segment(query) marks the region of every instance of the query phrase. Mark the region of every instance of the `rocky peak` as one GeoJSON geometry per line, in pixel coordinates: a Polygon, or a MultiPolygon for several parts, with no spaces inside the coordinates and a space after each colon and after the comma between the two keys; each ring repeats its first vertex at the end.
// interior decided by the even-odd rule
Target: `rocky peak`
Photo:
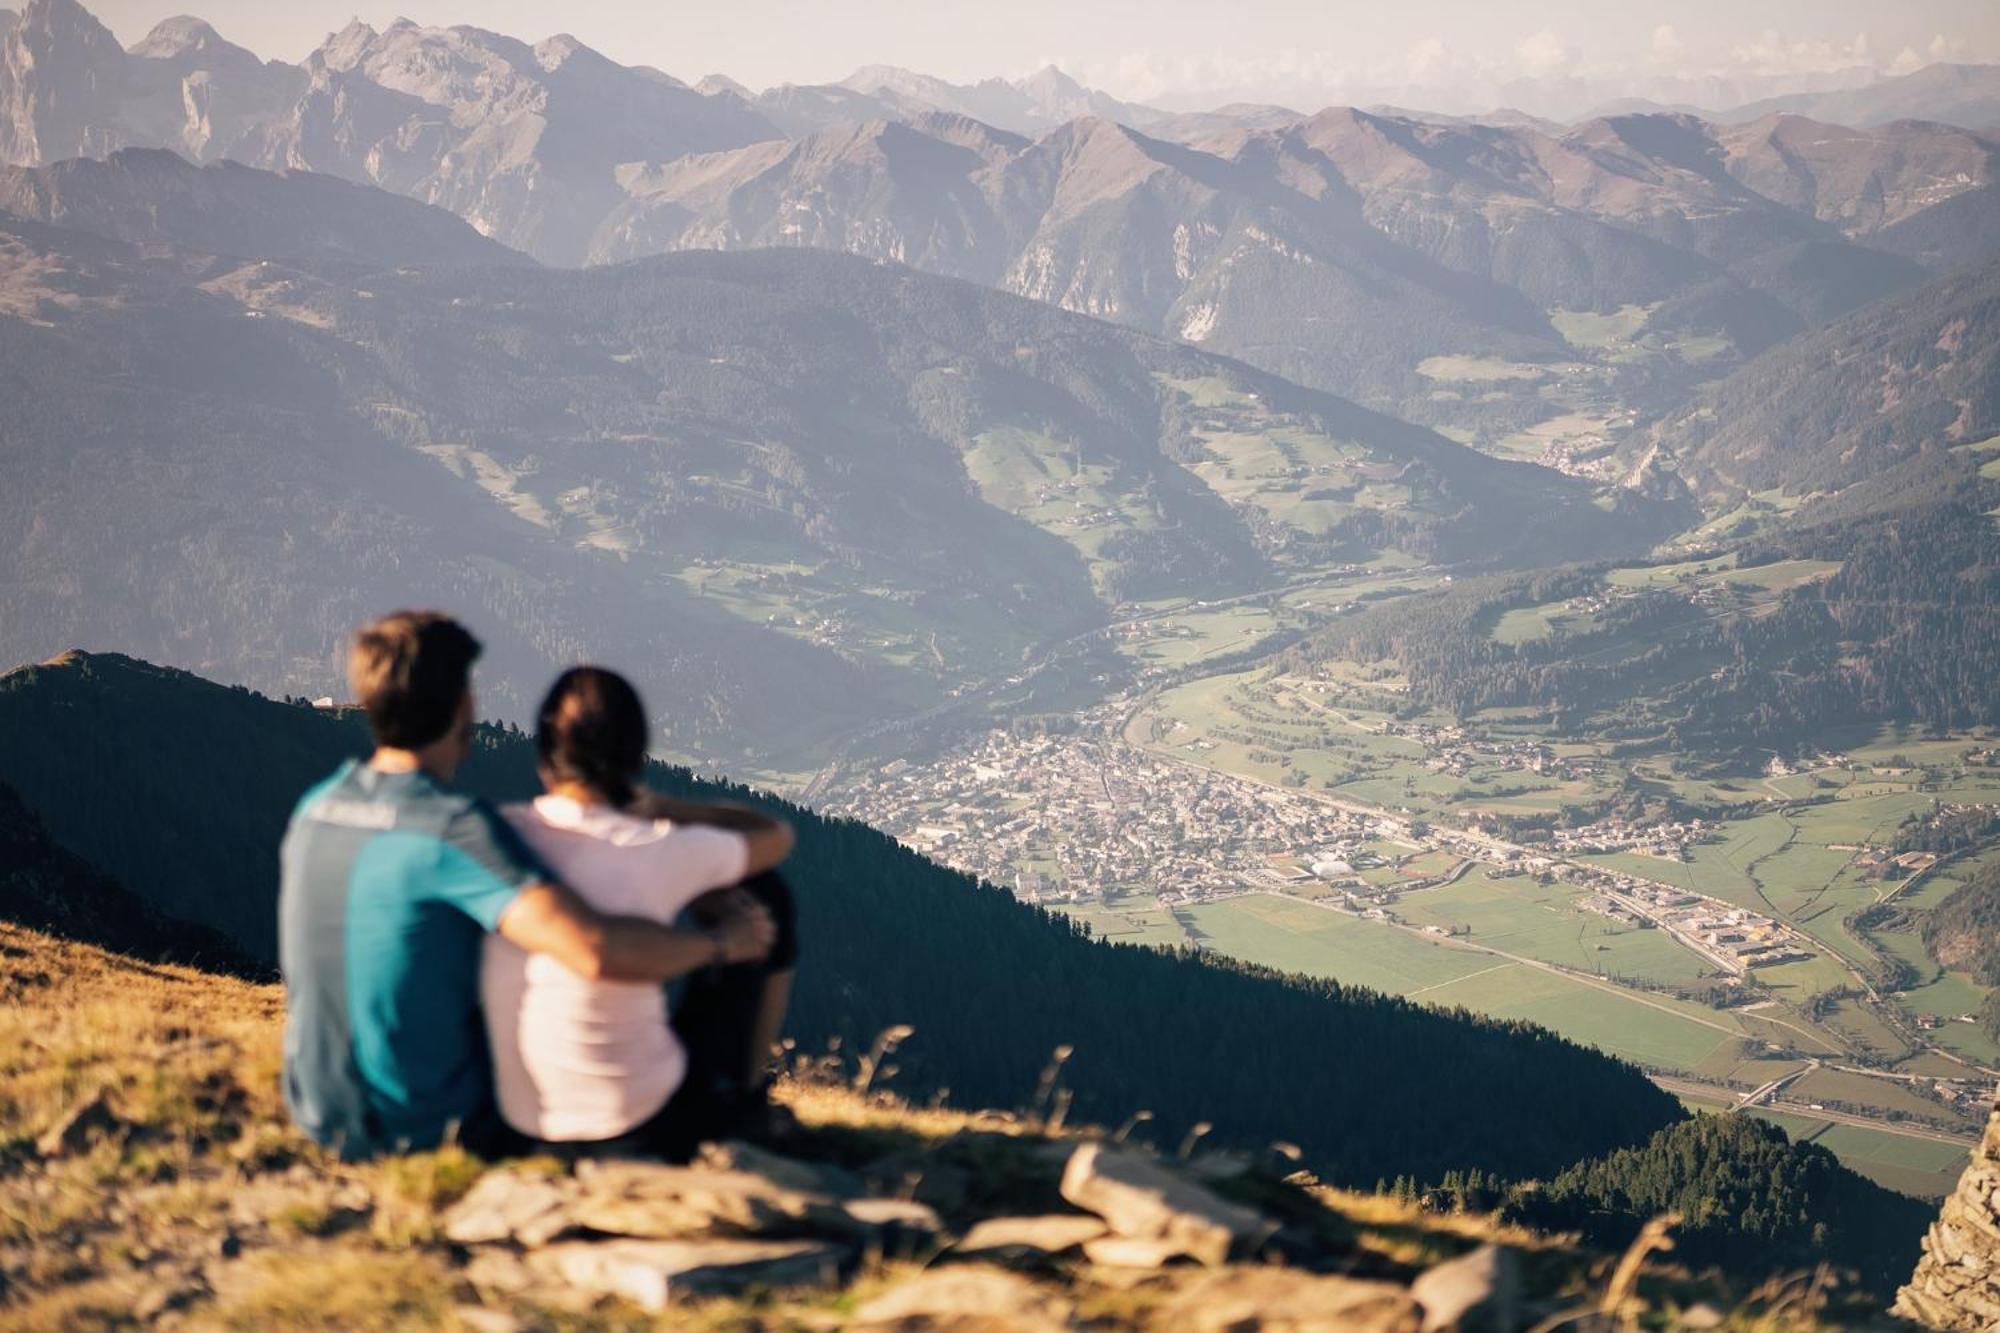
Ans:
{"type": "Polygon", "coordinates": [[[1923,1255],[1909,1283],[1900,1292],[1894,1313],[1947,1333],[1984,1333],[2000,1327],[2000,1100],[1996,1103],[1985,1133],[1957,1187],[1923,1241],[1923,1255]]]}
{"type": "Polygon", "coordinates": [[[152,58],[172,58],[188,54],[211,52],[220,48],[240,49],[225,41],[210,24],[194,16],[182,15],[161,20],[140,42],[128,49],[131,55],[152,58]]]}
{"type": "Polygon", "coordinates": [[[75,155],[100,154],[125,140],[99,112],[115,105],[124,91],[126,55],[109,30],[74,0],[31,0],[0,40],[0,161],[34,164],[75,155]]]}
{"type": "Polygon", "coordinates": [[[717,73],[705,76],[694,85],[695,89],[705,95],[712,96],[728,93],[751,101],[756,95],[745,85],[725,75],[717,73]]]}
{"type": "Polygon", "coordinates": [[[337,32],[330,35],[309,59],[330,70],[343,71],[357,67],[380,36],[375,29],[357,18],[337,32]]]}
{"type": "Polygon", "coordinates": [[[587,67],[610,67],[613,62],[572,35],[563,33],[546,39],[533,48],[536,62],[543,71],[553,73],[575,62],[587,67]]]}

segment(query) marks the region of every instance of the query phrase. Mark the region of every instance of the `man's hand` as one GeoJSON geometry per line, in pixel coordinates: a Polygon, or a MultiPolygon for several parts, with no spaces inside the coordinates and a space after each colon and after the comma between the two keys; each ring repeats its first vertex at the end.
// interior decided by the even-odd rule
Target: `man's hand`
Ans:
{"type": "Polygon", "coordinates": [[[731,903],[718,922],[710,928],[710,935],[715,940],[720,961],[731,964],[764,961],[776,943],[777,933],[775,922],[766,908],[745,894],[743,903],[731,903]]]}
{"type": "Polygon", "coordinates": [[[498,920],[498,933],[528,952],[549,955],[583,979],[652,983],[669,981],[719,962],[753,961],[768,956],[776,931],[764,909],[729,911],[714,932],[680,929],[639,918],[601,915],[564,886],[545,882],[524,888],[498,920]]]}
{"type": "Polygon", "coordinates": [[[663,819],[678,824],[706,825],[737,833],[745,839],[748,851],[746,877],[774,868],[791,853],[795,841],[793,830],[787,822],[748,807],[729,803],[706,803],[687,801],[642,789],[630,809],[642,818],[663,819]]]}

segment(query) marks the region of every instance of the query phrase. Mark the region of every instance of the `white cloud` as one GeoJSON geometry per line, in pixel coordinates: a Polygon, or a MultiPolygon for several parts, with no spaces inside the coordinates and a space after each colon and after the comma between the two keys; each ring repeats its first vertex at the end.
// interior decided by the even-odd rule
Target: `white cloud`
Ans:
{"type": "Polygon", "coordinates": [[[1521,72],[1529,77],[1541,77],[1569,69],[1577,62],[1577,52],[1569,46],[1554,31],[1546,29],[1522,40],[1514,49],[1521,72]]]}
{"type": "Polygon", "coordinates": [[[1967,56],[1969,43],[1964,37],[1949,38],[1942,34],[1935,34],[1929,44],[1928,57],[1931,62],[1954,62],[1962,60],[1967,56]]]}
{"type": "Polygon", "coordinates": [[[1737,46],[1730,51],[1731,62],[1744,72],[1767,75],[1823,73],[1871,64],[1869,39],[1865,32],[1857,34],[1851,42],[1844,43],[1825,39],[1793,40],[1774,30],[1767,30],[1757,38],[1737,46]]]}
{"type": "Polygon", "coordinates": [[[1654,60],[1663,64],[1671,64],[1679,62],[1686,52],[1686,44],[1673,24],[1661,24],[1651,33],[1650,52],[1654,60]]]}

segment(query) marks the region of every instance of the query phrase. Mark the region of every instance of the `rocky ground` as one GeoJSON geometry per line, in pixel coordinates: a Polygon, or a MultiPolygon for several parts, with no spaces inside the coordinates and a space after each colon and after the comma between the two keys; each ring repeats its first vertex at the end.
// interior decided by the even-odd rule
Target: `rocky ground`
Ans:
{"type": "Polygon", "coordinates": [[[1262,1154],[1154,1150],[1093,1129],[1068,1129],[1025,1115],[912,1107],[838,1076],[828,1060],[780,1087],[801,1128],[779,1151],[738,1143],[712,1144],[695,1164],[518,1162],[492,1168],[453,1148],[358,1166],[331,1161],[287,1127],[276,1097],[281,999],[277,988],[137,962],[0,924],[0,1327],[397,1328],[426,1324],[480,1330],[620,1328],[1386,1330],[1669,1327],[1816,1328],[1821,1295],[1810,1279],[1735,1298],[1672,1268],[1659,1235],[1626,1256],[1594,1254],[1470,1215],[1444,1215],[1320,1186],[1278,1144],[1262,1154]]]}
{"type": "Polygon", "coordinates": [[[1911,1281],[1901,1290],[1895,1309],[1898,1313],[1924,1325],[1957,1333],[1987,1333],[2000,1327],[2000,1104],[1996,1104],[1980,1145],[1974,1150],[1972,1161],[1925,1238],[1924,1254],[1911,1281]]]}

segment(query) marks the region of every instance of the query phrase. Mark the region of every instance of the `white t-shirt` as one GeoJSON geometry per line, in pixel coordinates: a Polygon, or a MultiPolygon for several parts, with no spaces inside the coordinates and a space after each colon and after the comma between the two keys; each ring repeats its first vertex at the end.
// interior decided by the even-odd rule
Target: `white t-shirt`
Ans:
{"type": "MultiPolygon", "coordinates": [[[[530,955],[495,932],[484,941],[482,998],[492,1052],[498,1105],[508,1123],[522,1133],[550,1141],[593,1141],[623,1135],[660,1111],[685,1075],[685,1054],[669,1024],[665,992],[659,984],[585,980],[548,955],[530,955]]],[[[501,811],[562,882],[600,912],[670,922],[699,895],[741,881],[748,867],[748,844],[741,834],[711,827],[646,820],[603,806],[586,806],[566,797],[544,796],[529,805],[508,806],[501,811]]]]}

